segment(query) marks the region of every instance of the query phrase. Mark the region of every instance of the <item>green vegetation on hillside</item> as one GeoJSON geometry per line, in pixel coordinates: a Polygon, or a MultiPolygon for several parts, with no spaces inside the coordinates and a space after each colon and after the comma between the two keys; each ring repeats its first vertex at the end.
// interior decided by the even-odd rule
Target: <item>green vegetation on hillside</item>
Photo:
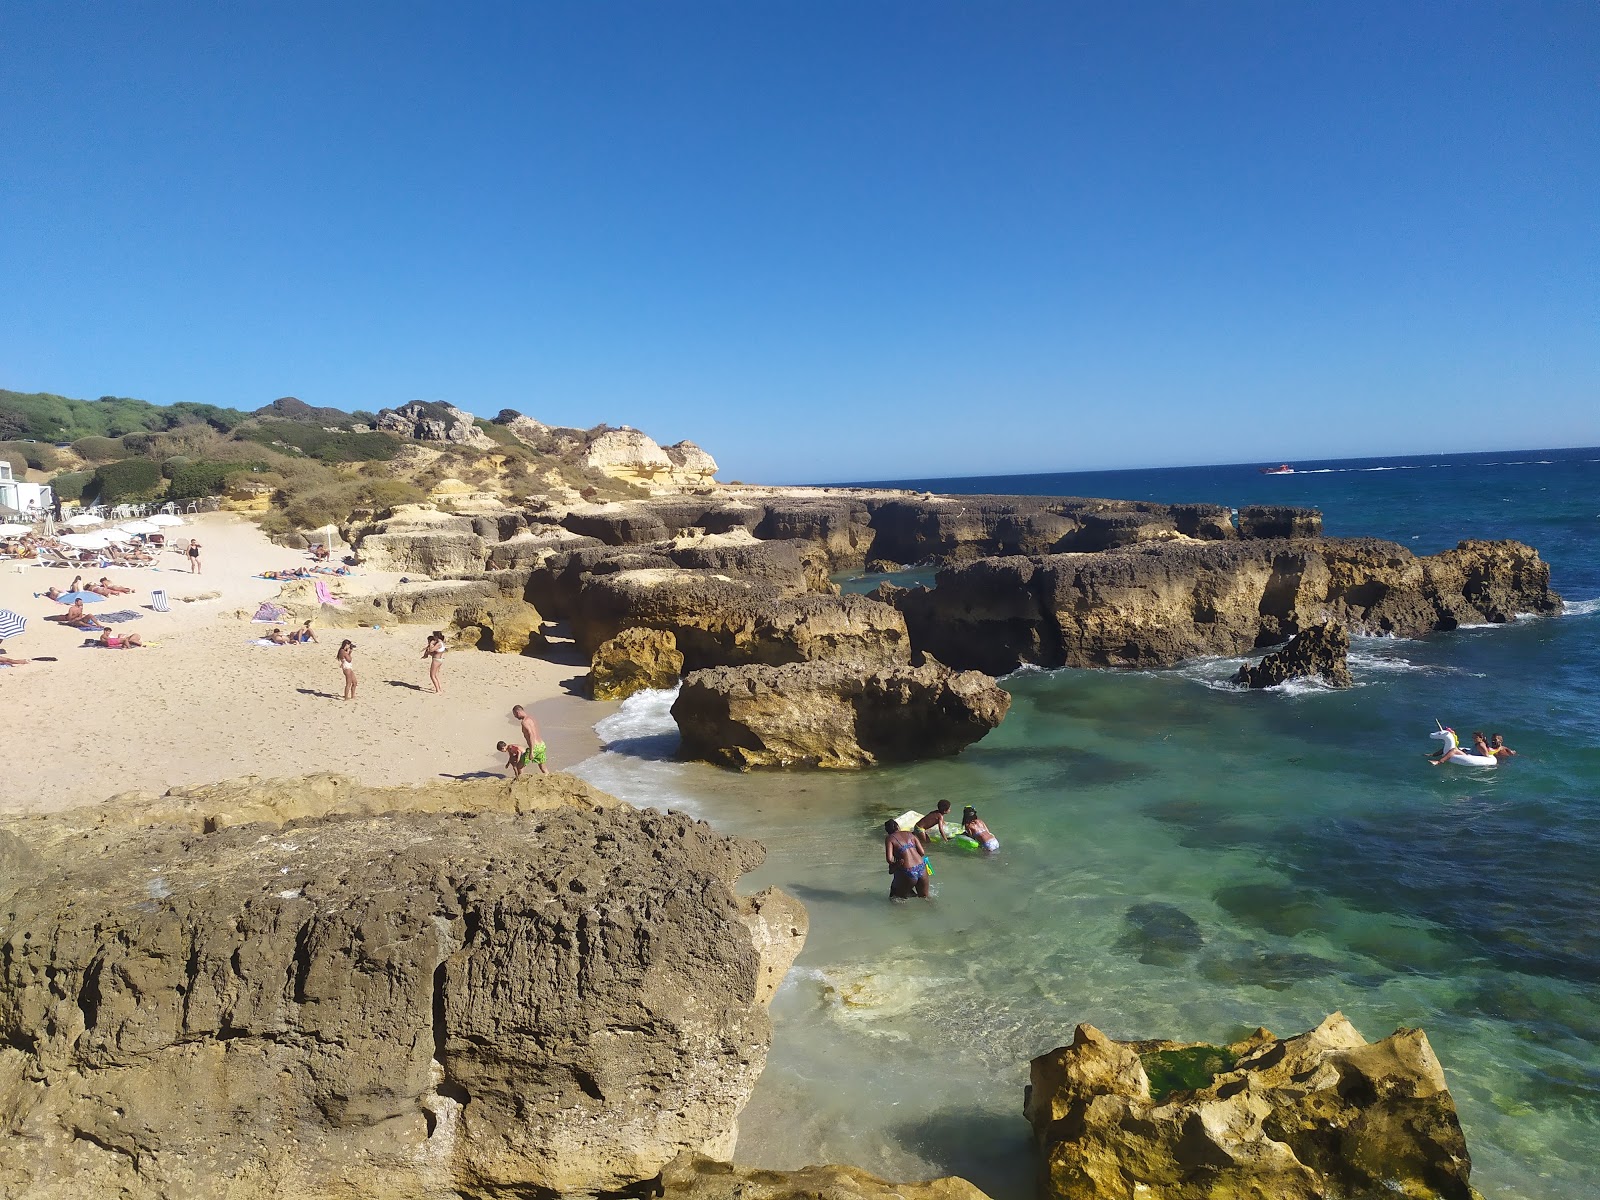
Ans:
{"type": "Polygon", "coordinates": [[[92,402],[43,393],[20,393],[0,388],[0,440],[32,439],[49,443],[73,442],[88,436],[116,437],[135,432],[158,432],[189,424],[205,424],[226,433],[247,419],[247,414],[230,408],[187,402],[161,407],[138,399],[106,396],[92,402]]]}

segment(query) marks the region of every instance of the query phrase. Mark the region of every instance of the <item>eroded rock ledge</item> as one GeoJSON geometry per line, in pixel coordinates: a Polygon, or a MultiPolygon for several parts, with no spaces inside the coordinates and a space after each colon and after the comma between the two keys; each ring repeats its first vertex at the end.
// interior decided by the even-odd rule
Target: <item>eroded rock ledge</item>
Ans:
{"type": "Polygon", "coordinates": [[[687,1150],[727,1156],[736,1119],[765,1061],[771,1028],[764,1007],[805,937],[804,909],[780,891],[739,900],[732,884],[764,857],[760,847],[679,815],[636,811],[565,775],[387,790],[327,775],[304,781],[250,781],[119,799],[93,810],[0,825],[0,1194],[13,1197],[423,1197],[595,1192],[635,1186],[687,1150]]]}

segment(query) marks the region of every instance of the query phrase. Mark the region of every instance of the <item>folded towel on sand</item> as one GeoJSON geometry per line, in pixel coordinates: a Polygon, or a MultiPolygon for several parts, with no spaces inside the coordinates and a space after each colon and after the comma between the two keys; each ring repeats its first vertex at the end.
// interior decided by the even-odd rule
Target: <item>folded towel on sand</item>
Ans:
{"type": "Polygon", "coordinates": [[[102,622],[120,623],[143,618],[143,614],[133,610],[130,609],[107,613],[95,613],[95,620],[102,622]]]}
{"type": "Polygon", "coordinates": [[[326,604],[338,605],[342,603],[333,597],[326,582],[317,579],[314,585],[319,602],[326,604]]]}
{"type": "Polygon", "coordinates": [[[287,614],[287,609],[269,602],[262,602],[252,619],[253,622],[264,623],[274,623],[281,622],[287,614]]]}

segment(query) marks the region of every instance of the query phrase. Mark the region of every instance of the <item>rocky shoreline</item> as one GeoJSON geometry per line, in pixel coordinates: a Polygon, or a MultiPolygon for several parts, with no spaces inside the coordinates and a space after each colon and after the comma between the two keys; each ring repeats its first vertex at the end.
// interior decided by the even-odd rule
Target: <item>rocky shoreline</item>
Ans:
{"type": "MultiPolygon", "coordinates": [[[[686,752],[724,765],[854,767],[903,758],[904,737],[859,732],[918,724],[937,731],[917,752],[924,757],[956,753],[1003,720],[992,679],[1022,667],[1163,668],[1197,657],[1246,655],[1330,624],[1347,633],[1412,637],[1562,608],[1536,549],[1517,542],[1466,541],[1429,557],[1380,539],[1325,537],[1316,510],[1271,506],[1174,505],[1067,497],[948,497],[850,489],[747,489],[596,504],[542,502],[524,510],[450,514],[412,508],[348,531],[354,551],[365,563],[430,576],[371,602],[387,613],[450,624],[465,643],[537,653],[542,622],[565,621],[579,650],[592,660],[594,693],[617,699],[636,687],[687,684],[679,712],[686,752]],[[935,587],[880,587],[872,596],[842,595],[829,577],[842,572],[893,570],[907,563],[938,567],[935,587]]],[[[1267,669],[1274,682],[1317,668],[1289,659],[1267,669]]],[[[334,624],[350,614],[322,613],[334,624]]]]}
{"type": "MultiPolygon", "coordinates": [[[[772,1033],[766,1007],[806,939],[807,916],[801,903],[776,888],[741,897],[734,885],[763,859],[762,847],[681,815],[630,808],[569,775],[378,789],[326,774],[297,780],[248,779],[154,795],[126,794],[94,809],[0,823],[0,1193],[21,1200],[74,1197],[437,1200],[444,1197],[651,1195],[703,1200],[825,1196],[981,1200],[983,1193],[959,1178],[903,1186],[839,1165],[775,1172],[729,1164],[739,1116],[765,1063],[772,1033]]],[[[1262,1030],[1233,1046],[1115,1041],[1084,1025],[1068,1046],[1035,1058],[1024,1106],[1038,1145],[1042,1200],[1089,1200],[1153,1189],[1177,1200],[1232,1194],[1303,1196],[1393,1194],[1472,1200],[1468,1151],[1438,1059],[1417,1029],[1370,1045],[1337,1013],[1311,1032],[1282,1040],[1262,1030]]]]}
{"type": "MultiPolygon", "coordinates": [[[[805,908],[783,891],[737,892],[765,851],[680,814],[636,810],[567,775],[379,789],[327,774],[121,796],[91,810],[5,821],[0,837],[0,1193],[35,1200],[81,1195],[407,1198],[577,1195],[982,1197],[961,1179],[899,1186],[842,1166],[776,1173],[729,1165],[738,1120],[771,1045],[767,1005],[806,938],[805,908]]],[[[330,627],[403,618],[448,626],[456,644],[521,655],[547,653],[552,620],[565,626],[603,697],[682,683],[674,709],[687,755],[730,766],[850,769],[959,752],[1002,723],[1011,699],[993,678],[1022,666],[1149,667],[1292,644],[1242,678],[1267,685],[1309,670],[1337,681],[1350,631],[1414,636],[1561,608],[1538,552],[1517,542],[1468,542],[1431,557],[1379,540],[1326,538],[1312,510],[789,489],[751,490],[456,513],[412,506],[342,531],[357,559],[408,578],[355,604],[318,607],[290,586],[284,598],[330,627]],[[936,563],[937,586],[842,595],[831,574],[936,563]]],[[[1115,1042],[1084,1026],[1070,1046],[1037,1059],[1026,1109],[1039,1145],[1044,1200],[1078,1200],[1154,1188],[1171,1197],[1392,1193],[1470,1198],[1468,1153],[1438,1061],[1418,1030],[1369,1045],[1337,1015],[1297,1039],[1259,1034],[1227,1047],[1115,1042]]]]}

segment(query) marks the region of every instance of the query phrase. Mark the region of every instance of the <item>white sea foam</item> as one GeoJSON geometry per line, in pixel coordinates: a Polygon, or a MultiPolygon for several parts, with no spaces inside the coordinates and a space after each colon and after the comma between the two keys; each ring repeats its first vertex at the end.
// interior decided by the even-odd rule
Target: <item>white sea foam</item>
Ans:
{"type": "Polygon", "coordinates": [[[698,813],[702,807],[693,797],[684,779],[685,765],[674,761],[680,738],[670,710],[678,689],[639,692],[628,698],[618,710],[594,726],[603,746],[602,751],[572,768],[572,772],[605,791],[636,806],[698,813]]]}
{"type": "Polygon", "coordinates": [[[1585,600],[1566,601],[1562,615],[1567,617],[1578,616],[1588,616],[1600,611],[1600,598],[1593,598],[1585,600]]]}

